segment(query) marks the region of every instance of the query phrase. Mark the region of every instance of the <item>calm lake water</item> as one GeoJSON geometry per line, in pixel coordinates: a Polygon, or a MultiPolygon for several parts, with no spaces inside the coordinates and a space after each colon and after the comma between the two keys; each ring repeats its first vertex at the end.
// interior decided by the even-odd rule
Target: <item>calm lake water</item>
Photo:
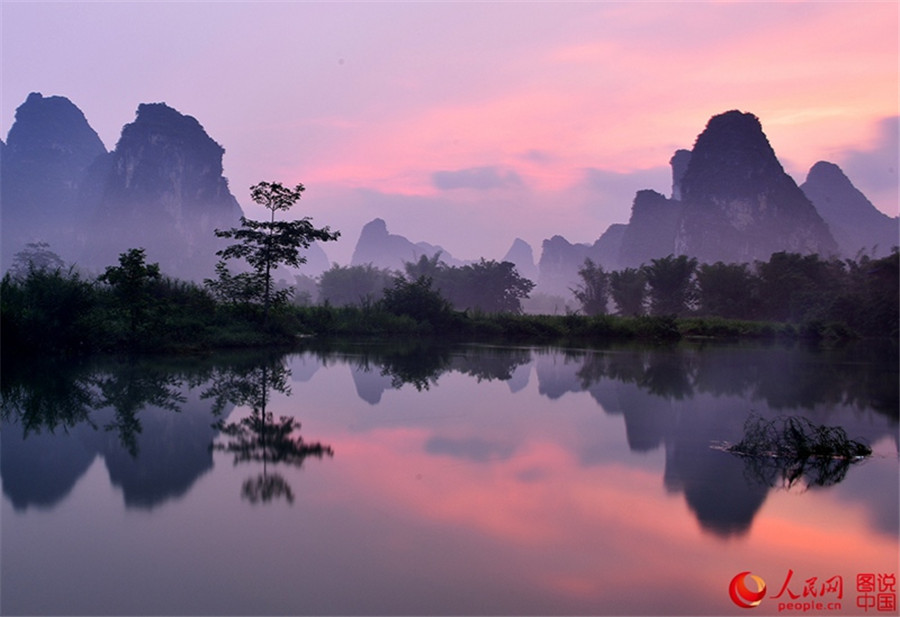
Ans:
{"type": "Polygon", "coordinates": [[[898,559],[898,352],[864,346],[828,351],[781,347],[676,346],[661,348],[619,347],[598,350],[409,345],[346,344],[284,355],[224,354],[201,358],[106,359],[70,365],[4,365],[0,462],[3,492],[0,609],[3,614],[126,615],[440,614],[519,615],[779,614],[802,613],[787,602],[824,603],[806,614],[896,614],[898,559]],[[874,447],[873,457],[853,464],[830,461],[790,467],[773,459],[744,459],[713,446],[741,440],[748,417],[774,418],[788,414],[843,429],[874,447]],[[742,572],[750,593],[767,586],[761,604],[750,612],[731,601],[731,581],[742,572]]]}

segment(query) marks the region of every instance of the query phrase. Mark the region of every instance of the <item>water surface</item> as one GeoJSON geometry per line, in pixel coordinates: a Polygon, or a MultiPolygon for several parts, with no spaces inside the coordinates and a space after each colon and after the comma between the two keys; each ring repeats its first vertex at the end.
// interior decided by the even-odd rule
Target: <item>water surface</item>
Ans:
{"type": "Polygon", "coordinates": [[[833,605],[828,614],[879,614],[857,588],[858,574],[896,575],[898,567],[898,407],[896,351],[858,347],[826,351],[802,348],[694,346],[584,350],[526,347],[346,344],[290,354],[220,354],[205,358],[106,359],[62,366],[56,363],[4,368],[0,471],[3,479],[1,613],[89,615],[468,614],[746,614],[728,597],[729,582],[746,570],[766,580],[767,594],[756,614],[775,614],[786,599],[821,599],[833,605]],[[767,419],[788,414],[839,427],[874,446],[873,458],[824,470],[812,467],[793,478],[710,446],[739,440],[751,413],[767,419]]]}

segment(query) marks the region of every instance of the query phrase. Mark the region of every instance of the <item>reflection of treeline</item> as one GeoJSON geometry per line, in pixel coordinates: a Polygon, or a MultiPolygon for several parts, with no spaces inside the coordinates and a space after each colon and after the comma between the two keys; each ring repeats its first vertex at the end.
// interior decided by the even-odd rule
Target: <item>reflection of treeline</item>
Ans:
{"type": "Polygon", "coordinates": [[[471,348],[437,343],[432,340],[415,340],[387,342],[374,346],[370,346],[338,341],[321,341],[307,340],[302,347],[315,354],[324,366],[336,361],[345,362],[357,369],[367,372],[375,371],[390,378],[392,387],[399,388],[409,383],[419,390],[425,390],[436,384],[441,376],[452,371],[474,377],[478,381],[509,380],[517,367],[531,362],[531,352],[526,349],[491,347],[471,348]]]}
{"type": "MultiPolygon", "coordinates": [[[[5,362],[0,377],[0,420],[21,425],[24,435],[67,431],[82,423],[94,425],[94,411],[108,407],[116,412],[110,425],[95,427],[118,433],[123,439],[140,432],[139,411],[147,406],[178,412],[184,403],[182,392],[205,383],[220,383],[230,378],[237,389],[261,363],[274,363],[280,359],[280,354],[272,353],[223,352],[212,356],[164,356],[118,357],[96,356],[90,359],[79,357],[60,359],[47,356],[23,357],[14,362],[5,362]]],[[[213,399],[211,413],[220,414],[233,403],[210,389],[206,398],[213,399]]]]}
{"type": "Polygon", "coordinates": [[[642,267],[610,272],[588,260],[578,272],[582,282],[574,292],[586,315],[604,314],[613,306],[620,315],[638,314],[717,317],[730,319],[815,324],[833,323],[861,334],[897,337],[900,270],[898,266],[898,251],[889,256],[878,260],[863,256],[857,260],[823,259],[818,256],[781,252],[772,254],[768,261],[751,264],[698,264],[697,260],[684,256],[655,259],[642,267]]]}
{"type": "Polygon", "coordinates": [[[133,359],[98,363],[72,362],[58,363],[45,358],[27,359],[18,362],[5,364],[0,387],[0,418],[7,423],[20,425],[25,438],[32,434],[66,432],[81,424],[87,424],[96,429],[115,434],[124,448],[134,457],[138,453],[137,438],[143,432],[140,411],[149,407],[178,412],[185,401],[181,391],[188,378],[169,364],[152,361],[137,362],[133,359]],[[96,410],[109,409],[111,413],[106,422],[95,426],[96,410]]]}
{"type": "Polygon", "coordinates": [[[578,373],[583,388],[587,389],[604,379],[634,384],[653,395],[674,400],[685,400],[702,393],[718,396],[734,396],[763,401],[772,409],[789,410],[811,410],[822,406],[847,405],[862,409],[869,407],[889,417],[897,418],[900,407],[900,395],[897,388],[898,355],[896,346],[886,341],[882,344],[854,344],[809,354],[784,346],[762,347],[758,349],[693,349],[681,346],[668,348],[636,349],[634,353],[570,352],[573,356],[583,356],[583,365],[578,373]]]}

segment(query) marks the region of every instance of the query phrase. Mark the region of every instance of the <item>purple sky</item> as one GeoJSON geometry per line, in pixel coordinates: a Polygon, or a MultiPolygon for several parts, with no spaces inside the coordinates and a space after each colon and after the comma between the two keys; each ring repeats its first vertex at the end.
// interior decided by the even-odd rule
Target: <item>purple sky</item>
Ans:
{"type": "Polygon", "coordinates": [[[643,187],[670,194],[669,159],[676,148],[690,148],[710,116],[733,108],[756,113],[783,165],[799,184],[817,160],[836,162],[880,210],[895,216],[898,211],[898,2],[751,3],[646,3],[642,2],[524,3],[67,2],[63,3],[9,2],[0,3],[2,77],[0,81],[0,132],[5,138],[18,107],[32,91],[66,96],[79,106],[110,150],[141,102],[164,102],[198,120],[226,150],[224,166],[234,194],[250,216],[262,216],[250,205],[248,186],[262,180],[305,183],[307,192],[295,212],[342,231],[342,241],[325,246],[331,259],[347,263],[363,223],[384,217],[391,232],[441,245],[458,258],[501,258],[516,236],[531,243],[538,257],[541,240],[560,233],[573,242],[592,242],[612,223],[627,222],[634,193],[643,187]]]}

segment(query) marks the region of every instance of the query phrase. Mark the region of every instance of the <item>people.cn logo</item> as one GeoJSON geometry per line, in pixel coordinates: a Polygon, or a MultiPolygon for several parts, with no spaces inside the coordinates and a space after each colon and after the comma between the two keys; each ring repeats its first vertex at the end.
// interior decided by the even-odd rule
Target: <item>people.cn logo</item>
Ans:
{"type": "Polygon", "coordinates": [[[749,572],[749,571],[738,573],[731,581],[729,587],[729,593],[732,601],[738,606],[742,608],[752,608],[758,606],[761,602],[765,595],[766,587],[764,580],[760,577],[749,572]],[[751,590],[747,585],[748,578],[754,582],[756,587],[756,591],[751,590]]]}

